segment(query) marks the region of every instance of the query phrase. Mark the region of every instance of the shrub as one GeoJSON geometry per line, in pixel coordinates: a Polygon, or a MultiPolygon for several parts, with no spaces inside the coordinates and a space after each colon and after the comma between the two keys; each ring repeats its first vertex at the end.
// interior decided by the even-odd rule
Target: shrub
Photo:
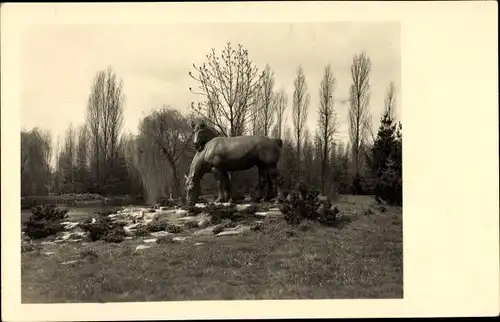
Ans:
{"type": "Polygon", "coordinates": [[[165,220],[160,219],[156,219],[147,224],[146,229],[149,232],[157,232],[166,230],[168,226],[168,222],[165,220]]]}
{"type": "Polygon", "coordinates": [[[32,208],[32,214],[28,220],[24,225],[23,232],[24,230],[25,235],[31,238],[36,239],[44,238],[56,234],[65,228],[60,224],[67,216],[68,210],[63,208],[58,208],[54,205],[49,204],[43,205],[32,208]]]}
{"type": "Polygon", "coordinates": [[[32,244],[22,244],[21,247],[21,253],[25,253],[34,251],[37,248],[32,244]]]}
{"type": "Polygon", "coordinates": [[[175,234],[177,233],[181,233],[183,231],[182,227],[177,225],[172,224],[168,224],[170,225],[167,225],[166,230],[167,232],[175,234]]]}
{"type": "Polygon", "coordinates": [[[151,233],[149,232],[153,232],[155,231],[150,231],[150,228],[148,226],[144,225],[141,225],[137,227],[135,233],[136,236],[147,236],[151,233]]]}
{"type": "Polygon", "coordinates": [[[237,209],[235,205],[226,206],[220,205],[222,206],[216,206],[212,204],[205,208],[205,212],[209,213],[211,217],[211,223],[214,224],[220,223],[226,219],[236,219],[237,217],[241,217],[241,214],[238,214],[237,209]]]}
{"type": "Polygon", "coordinates": [[[184,223],[184,227],[187,229],[197,228],[198,226],[198,222],[195,220],[189,220],[191,221],[187,221],[184,223]]]}
{"type": "Polygon", "coordinates": [[[112,221],[109,217],[98,217],[95,222],[92,222],[92,218],[87,219],[79,225],[83,230],[89,233],[89,237],[91,241],[103,240],[107,242],[116,243],[122,242],[126,235],[123,225],[112,221]]]}
{"type": "Polygon", "coordinates": [[[54,221],[61,221],[68,217],[67,216],[68,209],[63,208],[59,208],[52,204],[44,204],[46,205],[37,206],[32,208],[32,212],[31,219],[35,221],[47,220],[54,221]]]}
{"type": "Polygon", "coordinates": [[[304,220],[315,221],[325,225],[331,225],[336,221],[336,216],[339,212],[337,208],[331,208],[332,204],[330,198],[324,196],[320,196],[318,190],[314,188],[310,189],[302,182],[296,185],[296,190],[289,193],[285,201],[279,205],[280,210],[284,215],[286,222],[291,225],[299,225],[304,220]]]}
{"type": "Polygon", "coordinates": [[[173,207],[176,205],[176,201],[165,196],[161,196],[156,199],[156,205],[160,207],[173,207]]]}

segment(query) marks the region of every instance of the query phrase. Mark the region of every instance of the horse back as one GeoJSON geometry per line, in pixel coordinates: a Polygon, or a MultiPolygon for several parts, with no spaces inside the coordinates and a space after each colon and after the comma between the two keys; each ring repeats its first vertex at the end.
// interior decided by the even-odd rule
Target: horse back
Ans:
{"type": "Polygon", "coordinates": [[[205,148],[205,159],[216,167],[221,164],[226,168],[231,168],[234,163],[234,167],[245,168],[249,168],[255,165],[266,164],[272,165],[277,163],[280,157],[282,142],[280,139],[276,139],[260,136],[239,136],[235,137],[217,137],[208,142],[205,148]]]}

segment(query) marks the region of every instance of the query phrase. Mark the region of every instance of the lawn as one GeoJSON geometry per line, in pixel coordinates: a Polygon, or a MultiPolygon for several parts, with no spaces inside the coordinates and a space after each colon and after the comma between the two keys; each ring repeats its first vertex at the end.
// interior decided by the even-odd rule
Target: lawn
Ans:
{"type": "Polygon", "coordinates": [[[127,240],[119,244],[99,242],[84,244],[71,243],[49,246],[22,254],[22,303],[118,302],[189,300],[284,299],[403,298],[402,217],[401,208],[388,207],[382,212],[369,197],[342,196],[338,204],[341,214],[350,221],[337,227],[322,227],[309,221],[295,227],[288,226],[281,217],[267,217],[260,231],[251,231],[239,236],[194,236],[182,242],[155,244],[150,248],[136,251],[136,246],[141,244],[141,240],[127,240]],[[60,263],[79,259],[71,266],[60,263]]]}

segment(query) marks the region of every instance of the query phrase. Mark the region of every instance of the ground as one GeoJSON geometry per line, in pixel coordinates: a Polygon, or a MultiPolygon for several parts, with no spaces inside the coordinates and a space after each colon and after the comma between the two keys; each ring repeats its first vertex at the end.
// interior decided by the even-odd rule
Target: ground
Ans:
{"type": "Polygon", "coordinates": [[[379,208],[371,197],[342,196],[336,205],[351,221],[342,226],[335,227],[322,227],[309,221],[295,227],[288,226],[280,216],[264,218],[263,229],[235,236],[194,236],[181,242],[157,244],[150,248],[137,251],[136,246],[145,243],[140,240],[127,240],[118,244],[99,242],[84,244],[70,243],[47,246],[40,250],[22,253],[22,303],[126,302],[182,300],[278,299],[403,298],[402,217],[401,208],[388,207],[385,211],[379,208]],[[71,260],[81,260],[69,265],[60,265],[71,260]]]}

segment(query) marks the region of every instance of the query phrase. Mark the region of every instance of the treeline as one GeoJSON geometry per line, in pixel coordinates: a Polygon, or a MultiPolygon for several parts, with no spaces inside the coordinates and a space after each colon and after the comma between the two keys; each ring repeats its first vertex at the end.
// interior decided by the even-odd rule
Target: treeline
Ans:
{"type": "MultiPolygon", "coordinates": [[[[111,68],[97,73],[88,98],[85,123],[76,129],[70,124],[63,140],[53,149],[50,133],[36,128],[28,132],[22,132],[21,159],[22,196],[90,192],[105,195],[133,195],[151,202],[162,196],[184,196],[184,178],[194,153],[191,141],[190,121],[195,118],[201,118],[209,122],[224,136],[250,135],[262,135],[282,138],[284,142],[282,156],[279,166],[283,175],[285,187],[290,189],[298,180],[317,187],[326,195],[341,193],[374,194],[390,203],[402,204],[402,147],[401,124],[395,121],[395,84],[389,83],[378,133],[374,133],[370,108],[370,85],[371,59],[364,53],[354,55],[351,67],[351,84],[348,103],[349,111],[347,120],[339,119],[337,111],[338,96],[336,92],[337,80],[331,66],[324,66],[322,82],[318,84],[319,106],[311,108],[309,85],[304,70],[299,66],[293,81],[294,90],[290,98],[283,88],[276,88],[273,69],[268,65],[261,71],[249,57],[248,51],[239,44],[235,49],[229,42],[219,55],[213,48],[200,66],[193,64],[194,70],[188,73],[198,86],[189,90],[201,97],[200,101],[192,103],[192,111],[186,115],[166,105],[144,117],[140,122],[138,134],[122,133],[124,96],[123,85],[111,68]],[[349,129],[349,141],[345,143],[337,138],[338,127],[345,121],[349,129]],[[310,112],[319,114],[316,129],[307,128],[306,121],[310,112]],[[53,155],[56,161],[55,169],[49,165],[53,155]],[[291,126],[286,117],[291,116],[291,126]]],[[[250,192],[257,185],[255,169],[231,174],[235,189],[241,192],[250,192]]],[[[206,175],[203,185],[206,194],[216,191],[214,179],[206,175]]]]}

